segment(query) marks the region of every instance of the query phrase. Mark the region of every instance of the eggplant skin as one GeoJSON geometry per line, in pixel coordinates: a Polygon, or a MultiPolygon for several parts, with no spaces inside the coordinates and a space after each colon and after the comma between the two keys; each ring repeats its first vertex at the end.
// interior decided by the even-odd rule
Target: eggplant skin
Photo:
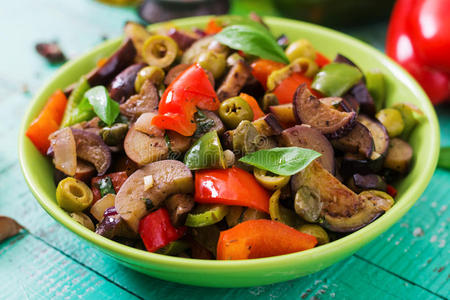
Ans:
{"type": "Polygon", "coordinates": [[[318,130],[311,127],[307,125],[296,125],[296,126],[286,129],[281,133],[280,139],[280,143],[284,146],[288,147],[295,146],[315,150],[323,155],[316,160],[331,174],[335,174],[335,165],[334,152],[333,148],[327,138],[318,130]]]}
{"type": "Polygon", "coordinates": [[[342,112],[337,110],[322,102],[314,96],[311,93],[304,82],[297,88],[293,101],[294,113],[297,123],[307,124],[317,129],[328,138],[335,139],[343,136],[351,130],[355,124],[357,115],[354,111],[348,112],[342,112]]]}
{"type": "Polygon", "coordinates": [[[343,137],[331,141],[334,147],[340,150],[345,152],[358,153],[362,155],[366,158],[370,158],[374,149],[374,141],[372,136],[369,130],[363,125],[359,122],[356,122],[354,127],[348,134],[343,137]]]}
{"type": "Polygon", "coordinates": [[[346,178],[356,173],[360,174],[365,175],[373,173],[377,173],[381,171],[383,167],[384,160],[384,156],[380,156],[375,159],[367,159],[360,154],[346,153],[343,158],[341,165],[341,169],[340,170],[343,177],[346,178]]]}
{"type": "Polygon", "coordinates": [[[218,98],[221,102],[231,97],[237,96],[241,90],[244,86],[251,75],[251,69],[249,65],[242,61],[240,61],[231,68],[226,77],[217,91],[218,98]]]}
{"type": "Polygon", "coordinates": [[[90,73],[88,74],[87,79],[91,87],[92,86],[103,85],[107,86],[112,79],[123,70],[127,67],[132,64],[135,58],[137,53],[135,48],[131,39],[127,38],[124,42],[120,48],[107,60],[105,64],[100,67],[95,69],[90,73]]]}
{"type": "Polygon", "coordinates": [[[136,93],[134,85],[137,74],[142,68],[147,65],[143,63],[137,63],[139,64],[134,64],[126,68],[121,72],[112,80],[109,91],[111,98],[117,102],[122,103],[131,96],[136,93]]]}

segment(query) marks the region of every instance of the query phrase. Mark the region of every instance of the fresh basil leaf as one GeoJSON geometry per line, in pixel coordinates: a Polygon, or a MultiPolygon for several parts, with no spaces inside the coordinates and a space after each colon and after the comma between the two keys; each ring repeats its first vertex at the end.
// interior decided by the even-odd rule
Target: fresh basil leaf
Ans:
{"type": "Polygon", "coordinates": [[[263,25],[247,17],[239,16],[232,16],[226,15],[228,16],[222,16],[217,19],[222,23],[222,26],[226,27],[236,25],[248,25],[256,28],[257,29],[267,32],[271,37],[272,35],[268,29],[263,25]]]}
{"type": "Polygon", "coordinates": [[[450,147],[442,147],[440,151],[440,153],[438,163],[438,167],[450,170],[450,147]]]}
{"type": "Polygon", "coordinates": [[[107,90],[104,86],[97,86],[90,89],[84,94],[84,98],[81,102],[78,107],[81,110],[88,110],[90,105],[93,110],[98,117],[109,126],[112,125],[119,114],[119,105],[115,100],[111,99],[107,90]]]}
{"type": "Polygon", "coordinates": [[[241,50],[245,53],[258,56],[262,58],[284,63],[289,63],[289,61],[281,47],[277,43],[271,34],[266,30],[262,30],[261,28],[250,25],[245,25],[234,25],[226,27],[220,32],[213,37],[221,43],[233,49],[241,50]]]}
{"type": "Polygon", "coordinates": [[[68,121],[69,126],[86,121],[87,121],[95,117],[95,113],[87,98],[83,98],[76,108],[74,108],[70,116],[69,123],[68,121]]]}
{"type": "Polygon", "coordinates": [[[321,156],[321,154],[313,150],[299,147],[280,147],[264,150],[260,150],[242,157],[239,161],[243,162],[261,169],[266,170],[278,175],[287,176],[293,175],[299,172],[309,165],[312,161],[321,156]]]}

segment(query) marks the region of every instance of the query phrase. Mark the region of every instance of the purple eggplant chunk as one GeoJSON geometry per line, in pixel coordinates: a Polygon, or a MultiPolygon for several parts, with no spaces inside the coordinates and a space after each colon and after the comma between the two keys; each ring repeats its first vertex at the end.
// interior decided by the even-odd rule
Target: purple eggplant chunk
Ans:
{"type": "Polygon", "coordinates": [[[355,174],[349,179],[349,183],[348,185],[351,189],[357,193],[359,193],[365,190],[375,190],[384,191],[385,193],[387,186],[385,181],[381,176],[374,174],[369,174],[365,175],[359,174],[355,174]]]}
{"type": "Polygon", "coordinates": [[[167,35],[173,39],[178,45],[180,49],[184,51],[186,49],[190,47],[193,43],[199,39],[199,38],[194,36],[193,34],[189,34],[180,30],[175,28],[170,28],[167,34],[167,35]]]}
{"type": "Polygon", "coordinates": [[[142,68],[146,66],[143,62],[138,64],[134,64],[126,68],[115,77],[112,81],[109,89],[109,93],[112,99],[120,103],[125,102],[128,98],[136,93],[135,88],[135,81],[137,74],[142,68]]]}
{"type": "Polygon", "coordinates": [[[334,147],[344,152],[358,153],[362,155],[368,159],[371,157],[374,147],[374,141],[372,136],[369,130],[363,125],[359,122],[356,122],[355,127],[345,136],[341,138],[337,139],[331,141],[334,147]]]}

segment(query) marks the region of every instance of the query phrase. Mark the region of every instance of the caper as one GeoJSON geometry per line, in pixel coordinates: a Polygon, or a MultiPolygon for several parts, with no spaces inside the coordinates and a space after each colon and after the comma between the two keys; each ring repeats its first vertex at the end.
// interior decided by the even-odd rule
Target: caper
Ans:
{"type": "Polygon", "coordinates": [[[253,171],[254,176],[259,183],[265,188],[269,190],[276,190],[283,187],[289,182],[290,176],[284,176],[273,174],[265,170],[260,169],[258,168],[254,168],[254,173],[253,171]]]}
{"type": "Polygon", "coordinates": [[[82,211],[90,206],[93,200],[93,195],[91,189],[83,182],[72,177],[68,177],[59,182],[56,191],[56,197],[58,205],[62,208],[69,212],[78,212],[82,211]]]}
{"type": "Polygon", "coordinates": [[[262,97],[261,104],[262,110],[266,113],[268,113],[270,110],[270,106],[278,105],[279,103],[279,102],[276,95],[272,93],[266,93],[263,98],[262,97]]]}
{"type": "Polygon", "coordinates": [[[297,228],[298,231],[314,236],[317,240],[318,241],[318,245],[322,245],[328,243],[329,243],[329,238],[328,234],[321,226],[314,224],[306,224],[297,228]]]}
{"type": "Polygon", "coordinates": [[[235,154],[230,150],[228,149],[223,152],[225,159],[226,167],[228,168],[234,165],[235,161],[235,154]]]}
{"type": "Polygon", "coordinates": [[[162,68],[169,66],[173,63],[178,53],[178,46],[176,42],[171,38],[167,36],[161,35],[155,35],[149,37],[145,42],[143,48],[143,57],[146,62],[151,66],[156,66],[162,68]]]}
{"type": "Polygon", "coordinates": [[[376,118],[381,122],[386,129],[388,133],[389,137],[395,137],[399,135],[403,132],[404,128],[404,122],[401,114],[397,109],[389,108],[388,108],[380,110],[376,115],[376,118]]]}
{"type": "Polygon", "coordinates": [[[107,145],[111,146],[115,146],[121,143],[125,137],[126,134],[128,130],[128,125],[124,123],[117,123],[115,124],[114,124],[110,127],[103,127],[100,132],[100,135],[107,145]]]}
{"type": "Polygon", "coordinates": [[[159,86],[163,82],[165,75],[164,71],[159,67],[155,66],[148,66],[143,68],[138,72],[138,73],[136,77],[134,85],[135,86],[135,90],[138,94],[139,93],[143,84],[146,80],[150,80],[155,86],[159,86]]]}
{"type": "Polygon", "coordinates": [[[245,60],[242,56],[235,52],[229,56],[228,56],[226,61],[228,66],[233,66],[240,61],[244,61],[245,60]]]}
{"type": "Polygon", "coordinates": [[[219,116],[224,124],[230,129],[233,129],[237,127],[241,121],[246,120],[253,121],[253,112],[249,104],[245,100],[240,97],[232,97],[222,102],[219,108],[219,116]]]}
{"type": "Polygon", "coordinates": [[[215,79],[220,78],[223,74],[225,70],[226,66],[226,59],[224,54],[213,52],[215,51],[205,51],[207,52],[202,52],[199,56],[197,60],[197,63],[201,65],[200,66],[206,70],[210,71],[213,75],[215,79]]]}
{"type": "Polygon", "coordinates": [[[316,57],[316,53],[314,48],[310,42],[308,40],[304,39],[300,39],[293,42],[286,48],[285,53],[288,58],[291,62],[298,58],[303,57],[308,58],[314,61],[316,57]]]}
{"type": "Polygon", "coordinates": [[[259,134],[256,129],[254,125],[248,120],[243,120],[233,132],[233,137],[232,141],[234,153],[239,157],[251,153],[255,152],[258,148],[257,147],[257,143],[259,140],[259,134]]]}
{"type": "Polygon", "coordinates": [[[75,220],[78,223],[92,231],[96,230],[95,229],[94,225],[91,219],[85,214],[81,212],[72,212],[74,213],[70,213],[71,218],[75,220]]]}

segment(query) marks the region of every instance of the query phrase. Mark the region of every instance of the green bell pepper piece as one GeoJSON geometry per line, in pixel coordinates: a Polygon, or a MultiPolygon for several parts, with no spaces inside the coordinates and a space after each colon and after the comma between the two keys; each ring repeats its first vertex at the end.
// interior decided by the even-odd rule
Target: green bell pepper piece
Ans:
{"type": "Polygon", "coordinates": [[[202,136],[200,139],[198,139],[186,153],[184,158],[184,162],[190,170],[207,169],[211,169],[218,168],[225,169],[226,165],[222,147],[218,136],[216,131],[210,131],[202,136]]]}
{"type": "Polygon", "coordinates": [[[405,103],[397,103],[392,106],[392,108],[398,110],[400,113],[402,117],[404,125],[404,128],[400,136],[403,139],[407,141],[408,140],[411,133],[415,127],[418,123],[418,119],[416,118],[414,110],[409,104],[405,103]]]}
{"type": "Polygon", "coordinates": [[[67,105],[65,110],[61,124],[61,128],[67,127],[77,123],[78,118],[76,117],[76,113],[77,107],[80,103],[83,98],[86,91],[90,89],[90,86],[86,78],[82,76],[79,81],[77,85],[73,90],[68,99],[67,105]]]}
{"type": "Polygon", "coordinates": [[[157,250],[157,253],[165,255],[174,256],[178,255],[179,254],[189,248],[189,244],[187,242],[179,240],[177,240],[170,243],[164,247],[157,250]]]}
{"type": "Polygon", "coordinates": [[[376,108],[377,111],[381,110],[384,106],[386,89],[384,75],[380,71],[376,70],[375,70],[370,71],[365,73],[366,83],[367,88],[374,101],[376,108]]]}
{"type": "Polygon", "coordinates": [[[202,205],[199,205],[193,212],[188,214],[186,220],[185,225],[189,227],[202,227],[214,224],[222,220],[228,213],[229,207],[225,205],[211,205],[206,204],[202,205]]]}
{"type": "Polygon", "coordinates": [[[330,63],[322,68],[316,75],[312,83],[311,87],[326,96],[330,96],[337,97],[344,95],[349,89],[361,80],[363,76],[359,69],[350,65],[341,63],[330,63]]]}

